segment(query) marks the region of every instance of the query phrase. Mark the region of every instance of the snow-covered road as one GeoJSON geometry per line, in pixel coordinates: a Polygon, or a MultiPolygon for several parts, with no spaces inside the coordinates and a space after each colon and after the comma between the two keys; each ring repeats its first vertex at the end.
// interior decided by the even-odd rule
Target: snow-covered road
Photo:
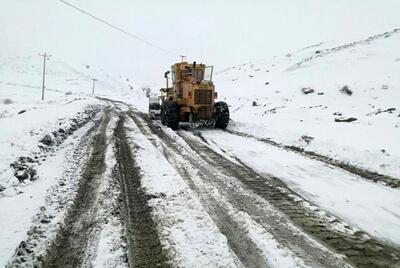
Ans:
{"type": "Polygon", "coordinates": [[[38,178],[24,187],[24,193],[0,197],[0,206],[5,230],[0,237],[2,263],[11,267],[35,265],[71,267],[82,266],[106,267],[149,266],[155,265],[181,267],[316,267],[395,266],[400,264],[400,203],[400,193],[398,189],[354,175],[337,167],[255,139],[218,130],[180,128],[176,133],[123,103],[102,99],[96,107],[101,110],[95,115],[95,121],[76,131],[73,142],[68,139],[61,141],[57,148],[46,155],[47,161],[38,166],[38,178]],[[66,162],[47,175],[44,171],[47,165],[66,162]],[[28,197],[40,187],[40,199],[36,196],[30,201],[28,197]],[[20,202],[12,211],[7,209],[12,202],[20,202]],[[11,219],[19,224],[10,224],[11,219]],[[44,179],[50,175],[55,179],[44,179]]]}

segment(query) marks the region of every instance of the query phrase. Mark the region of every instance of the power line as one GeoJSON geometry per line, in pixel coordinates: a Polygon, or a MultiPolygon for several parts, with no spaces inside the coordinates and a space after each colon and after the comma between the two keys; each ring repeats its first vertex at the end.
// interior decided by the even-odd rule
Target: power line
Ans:
{"type": "Polygon", "coordinates": [[[180,54],[167,49],[161,47],[145,40],[126,31],[116,26],[115,26],[108,22],[102,19],[97,17],[86,11],[82,9],[63,0],[58,0],[61,2],[95,19],[103,23],[116,30],[117,30],[130,37],[146,44],[157,49],[161,50],[165,52],[176,56],[180,56],[180,54]]]}

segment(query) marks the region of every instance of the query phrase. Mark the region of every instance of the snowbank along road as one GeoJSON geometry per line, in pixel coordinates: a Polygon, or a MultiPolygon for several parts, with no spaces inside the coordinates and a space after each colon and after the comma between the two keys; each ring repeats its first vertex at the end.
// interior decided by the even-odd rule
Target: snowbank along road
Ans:
{"type": "MultiPolygon", "coordinates": [[[[48,158],[42,166],[53,163],[63,163],[53,184],[47,187],[46,197],[19,240],[1,237],[8,244],[1,249],[1,264],[11,267],[268,267],[400,267],[400,193],[395,180],[391,183],[377,181],[349,169],[273,144],[231,131],[180,128],[176,133],[121,102],[102,99],[85,121],[72,131],[76,141],[71,143],[68,135],[48,150],[43,150],[40,158],[48,158]],[[369,220],[369,211],[378,218],[369,220]]],[[[15,201],[26,193],[13,196],[0,196],[0,210],[6,212],[7,198],[15,201]]],[[[41,172],[15,173],[38,177],[28,188],[40,183],[41,172]]],[[[19,163],[22,171],[36,166],[22,159],[19,163]]]]}

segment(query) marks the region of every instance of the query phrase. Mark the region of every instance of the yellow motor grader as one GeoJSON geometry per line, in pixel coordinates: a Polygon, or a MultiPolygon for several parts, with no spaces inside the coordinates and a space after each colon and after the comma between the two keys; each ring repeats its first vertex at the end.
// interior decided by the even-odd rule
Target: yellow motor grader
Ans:
{"type": "Polygon", "coordinates": [[[229,109],[227,104],[221,101],[215,102],[217,95],[214,85],[212,81],[213,66],[208,66],[194,62],[190,64],[186,62],[181,62],[172,65],[170,71],[165,72],[164,76],[166,80],[166,88],[161,88],[161,120],[162,124],[167,126],[174,130],[178,129],[180,122],[188,122],[192,125],[205,125],[217,128],[225,129],[229,122],[229,109]],[[172,86],[169,88],[169,75],[172,75],[172,86]]]}

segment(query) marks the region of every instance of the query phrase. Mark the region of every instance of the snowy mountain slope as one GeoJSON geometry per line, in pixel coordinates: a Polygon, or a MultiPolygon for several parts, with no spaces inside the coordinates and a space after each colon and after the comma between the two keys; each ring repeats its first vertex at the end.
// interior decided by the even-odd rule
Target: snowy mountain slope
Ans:
{"type": "Polygon", "coordinates": [[[332,42],[318,44],[268,61],[260,61],[232,67],[217,73],[215,77],[215,82],[221,98],[227,101],[231,106],[232,123],[229,128],[262,137],[266,137],[283,144],[294,145],[368,169],[400,178],[400,144],[397,139],[400,135],[400,77],[398,73],[400,66],[400,55],[398,51],[400,44],[400,30],[396,29],[360,41],[339,45],[332,42]],[[351,95],[340,90],[346,86],[351,91],[351,95]],[[334,122],[349,119],[358,119],[352,122],[334,122]],[[306,94],[302,92],[302,88],[311,93],[306,94]]]}
{"type": "MultiPolygon", "coordinates": [[[[46,89],[51,92],[83,94],[92,94],[92,78],[98,79],[96,86],[96,94],[103,95],[109,95],[118,96],[130,90],[131,82],[129,78],[115,78],[101,69],[99,70],[93,68],[88,64],[75,64],[73,66],[56,57],[52,56],[46,63],[46,89]]],[[[2,85],[11,87],[10,90],[17,86],[28,88],[41,89],[42,82],[43,62],[43,58],[37,55],[27,54],[15,54],[4,51],[0,55],[0,81],[2,85]]],[[[14,88],[13,92],[18,93],[19,91],[14,88]]],[[[5,90],[4,92],[12,93],[5,90]]]]}

